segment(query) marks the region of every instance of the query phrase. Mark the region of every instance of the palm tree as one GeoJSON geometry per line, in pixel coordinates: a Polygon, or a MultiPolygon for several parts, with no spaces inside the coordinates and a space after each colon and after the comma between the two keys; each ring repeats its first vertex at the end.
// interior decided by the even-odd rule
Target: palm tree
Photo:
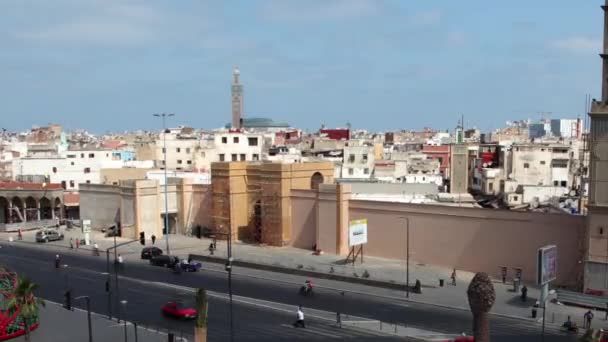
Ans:
{"type": "Polygon", "coordinates": [[[37,289],[38,285],[32,282],[27,278],[23,277],[19,277],[12,297],[8,303],[8,310],[19,313],[19,318],[22,320],[25,332],[25,340],[30,342],[30,324],[33,319],[37,317],[40,306],[45,306],[45,302],[41,299],[36,297],[33,292],[37,289]]]}
{"type": "Polygon", "coordinates": [[[489,277],[486,273],[481,272],[476,274],[469,285],[467,292],[470,307],[473,314],[473,329],[475,340],[477,342],[489,342],[490,340],[489,318],[488,313],[494,304],[496,297],[495,291],[492,283],[489,277]]]}
{"type": "Polygon", "coordinates": [[[587,329],[585,333],[579,340],[579,342],[600,342],[600,331],[596,331],[593,329],[587,329]]]}
{"type": "Polygon", "coordinates": [[[205,289],[199,288],[197,291],[196,301],[197,317],[195,325],[195,342],[207,342],[207,330],[208,308],[208,303],[205,289]]]}

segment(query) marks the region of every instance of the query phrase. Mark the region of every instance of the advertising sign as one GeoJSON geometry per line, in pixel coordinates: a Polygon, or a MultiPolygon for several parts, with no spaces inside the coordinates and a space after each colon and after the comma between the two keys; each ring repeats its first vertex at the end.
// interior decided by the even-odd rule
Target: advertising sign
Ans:
{"type": "Polygon", "coordinates": [[[367,219],[362,219],[360,220],[354,220],[349,222],[349,246],[351,247],[367,243],[367,219]]]}
{"type": "Polygon", "coordinates": [[[544,285],[556,279],[557,273],[557,248],[554,244],[540,248],[538,251],[537,258],[537,281],[538,285],[544,285]]]}
{"type": "Polygon", "coordinates": [[[82,220],[82,232],[85,233],[89,233],[91,230],[91,221],[87,219],[86,220],[82,220]]]}

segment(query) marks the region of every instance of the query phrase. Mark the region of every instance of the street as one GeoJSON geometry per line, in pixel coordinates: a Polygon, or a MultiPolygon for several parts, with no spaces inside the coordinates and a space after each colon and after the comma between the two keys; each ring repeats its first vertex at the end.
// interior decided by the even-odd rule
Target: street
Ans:
{"type": "MultiPolygon", "coordinates": [[[[368,294],[344,295],[330,289],[316,289],[314,297],[303,297],[298,295],[298,285],[242,276],[233,276],[233,293],[239,296],[292,305],[293,313],[268,309],[234,301],[234,325],[237,340],[278,340],[300,338],[305,339],[339,337],[362,341],[374,341],[392,338],[364,331],[332,328],[325,322],[310,321],[310,329],[303,330],[291,328],[297,305],[302,304],[306,313],[307,308],[333,312],[340,311],[345,314],[379,320],[389,324],[397,324],[444,333],[471,332],[471,314],[465,311],[403,301],[396,301],[368,294]]],[[[128,301],[126,311],[127,319],[136,321],[141,324],[173,331],[178,335],[192,335],[192,323],[169,320],[161,315],[160,308],[164,302],[175,299],[188,303],[194,303],[193,294],[186,289],[201,286],[215,293],[227,294],[227,276],[220,272],[202,270],[196,273],[175,274],[169,270],[148,265],[137,260],[127,260],[120,282],[120,297],[128,301]]],[[[59,302],[63,301],[63,292],[67,284],[74,289],[74,296],[91,295],[93,311],[103,314],[107,313],[107,296],[104,289],[106,278],[106,258],[67,250],[62,253],[62,264],[68,264],[66,269],[56,270],[53,265],[55,252],[36,245],[4,243],[0,249],[1,263],[40,284],[39,296],[59,302]]],[[[491,316],[492,341],[540,341],[540,325],[529,321],[491,316]]],[[[228,305],[226,299],[210,296],[209,340],[227,340],[229,335],[228,305]]],[[[547,325],[547,341],[576,341],[575,336],[563,334],[553,325],[547,325]]],[[[114,280],[112,286],[114,292],[114,280]]]]}

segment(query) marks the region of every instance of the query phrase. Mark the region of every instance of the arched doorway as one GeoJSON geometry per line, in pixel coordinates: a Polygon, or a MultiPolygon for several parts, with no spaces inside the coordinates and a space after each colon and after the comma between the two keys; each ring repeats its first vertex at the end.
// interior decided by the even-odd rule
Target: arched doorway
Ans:
{"type": "Polygon", "coordinates": [[[25,203],[26,221],[30,222],[31,221],[35,221],[39,219],[38,215],[39,213],[36,200],[32,197],[30,196],[26,198],[25,203]]]}
{"type": "Polygon", "coordinates": [[[52,211],[51,202],[48,198],[44,197],[43,196],[40,200],[40,219],[44,220],[48,219],[52,219],[53,215],[52,211]]]}
{"type": "Polygon", "coordinates": [[[0,223],[9,223],[8,219],[10,214],[9,211],[9,204],[8,200],[4,197],[0,197],[0,223]]]}
{"type": "Polygon", "coordinates": [[[62,210],[62,203],[60,198],[59,197],[55,198],[53,208],[54,212],[54,217],[56,218],[63,219],[62,210]]]}
{"type": "Polygon", "coordinates": [[[324,182],[324,178],[322,174],[318,172],[316,172],[312,175],[310,184],[311,189],[316,191],[317,190],[319,189],[319,184],[321,184],[324,182]]]}
{"type": "Polygon", "coordinates": [[[18,197],[14,197],[11,199],[12,205],[12,209],[9,215],[9,221],[12,223],[23,222],[24,220],[24,208],[23,201],[18,197]]]}

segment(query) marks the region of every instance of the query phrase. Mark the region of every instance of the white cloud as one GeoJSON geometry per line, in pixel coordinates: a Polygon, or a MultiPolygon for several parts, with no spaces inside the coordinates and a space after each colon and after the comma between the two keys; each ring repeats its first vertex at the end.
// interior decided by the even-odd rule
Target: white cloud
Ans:
{"type": "Polygon", "coordinates": [[[262,16],[268,19],[289,21],[294,20],[337,19],[348,19],[364,17],[376,15],[381,12],[381,6],[378,1],[370,0],[355,0],[293,1],[278,0],[268,2],[262,9],[262,16]]]}
{"type": "Polygon", "coordinates": [[[601,39],[596,38],[584,37],[581,36],[577,37],[571,37],[559,40],[554,41],[550,43],[550,47],[560,50],[573,53],[589,53],[600,52],[602,43],[601,39]]]}
{"type": "Polygon", "coordinates": [[[439,25],[442,20],[442,12],[438,9],[431,9],[431,10],[414,13],[409,19],[412,24],[420,26],[432,26],[439,25]]]}

